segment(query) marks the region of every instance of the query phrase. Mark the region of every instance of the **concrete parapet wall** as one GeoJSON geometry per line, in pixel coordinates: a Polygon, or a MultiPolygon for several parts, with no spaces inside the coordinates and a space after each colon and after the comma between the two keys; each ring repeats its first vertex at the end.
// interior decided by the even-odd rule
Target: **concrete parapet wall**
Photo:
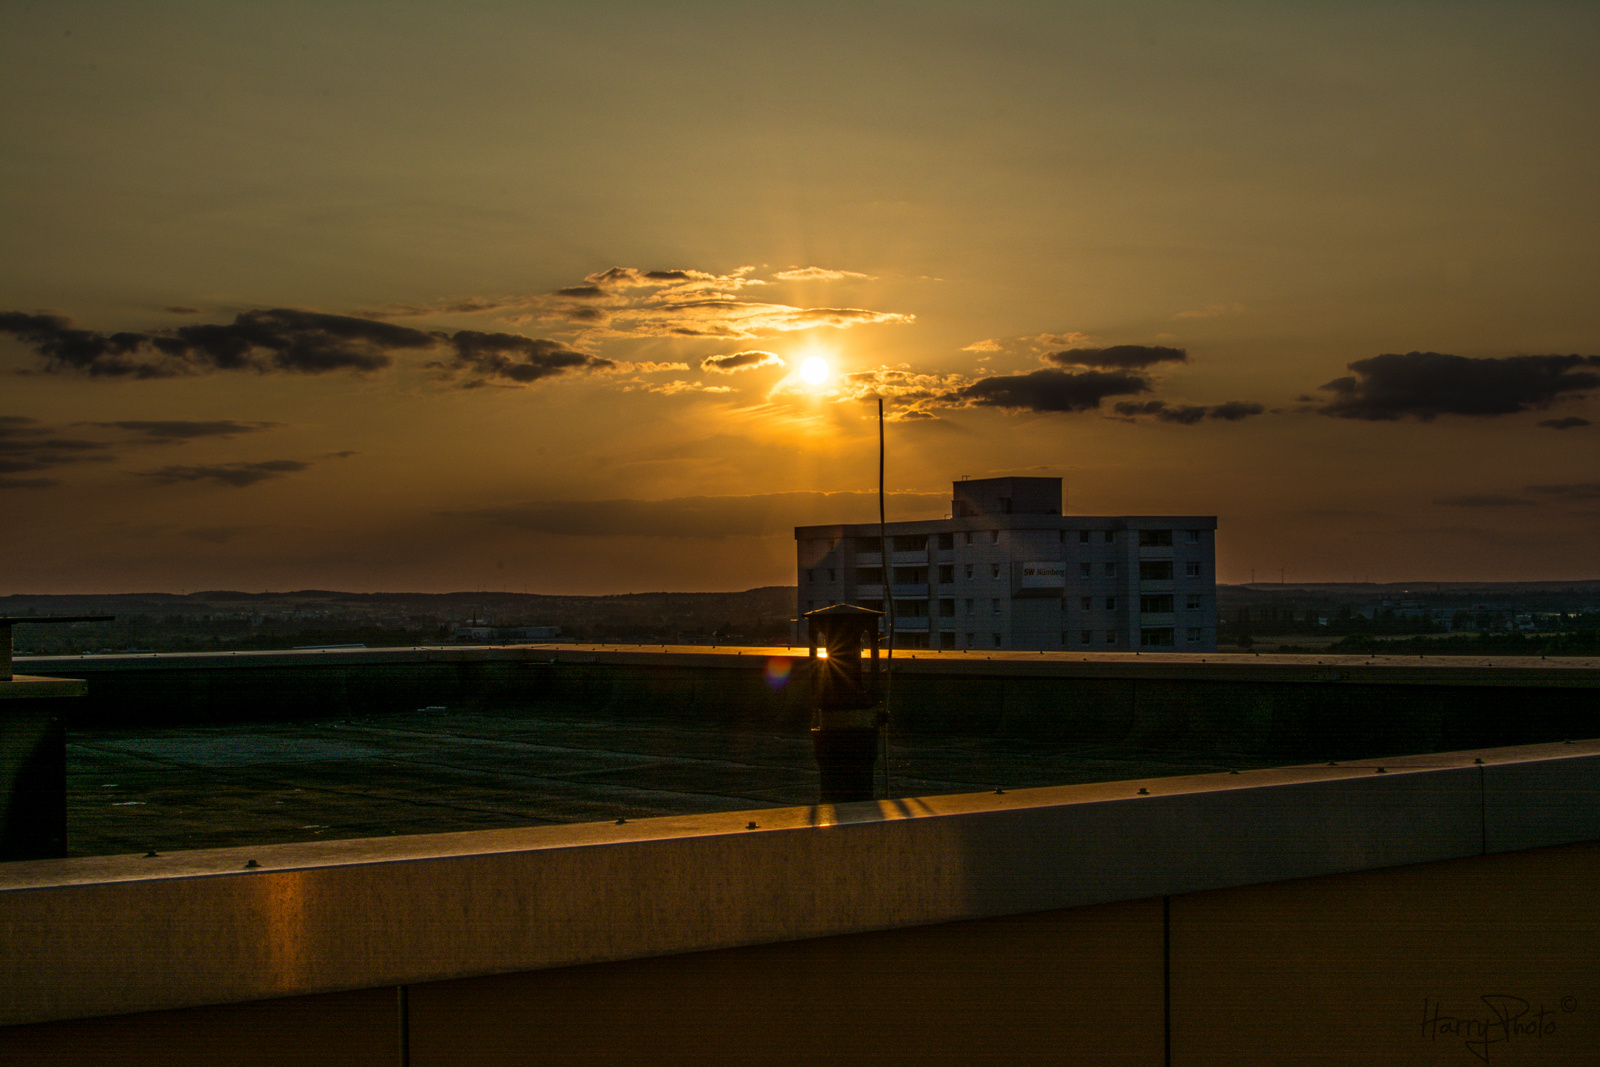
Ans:
{"type": "Polygon", "coordinates": [[[0,868],[0,1022],[14,1024],[404,985],[797,941],[1182,895],[1600,839],[1600,741],[1399,758],[1383,764],[1303,767],[894,801],[591,824],[135,856],[21,862],[0,868]]]}
{"type": "MultiPolygon", "coordinates": [[[[1520,659],[1473,661],[1445,658],[1066,655],[984,657],[920,652],[897,661],[891,703],[895,727],[912,733],[1077,740],[1217,757],[1234,754],[1262,759],[1326,759],[1510,745],[1600,735],[1600,664],[1520,659]]],[[[802,649],[787,685],[775,689],[764,671],[769,663],[796,655],[788,649],[665,650],[560,646],[89,657],[30,660],[30,671],[69,673],[90,680],[88,696],[71,703],[69,728],[363,717],[429,705],[533,708],[560,715],[802,729],[808,720],[809,690],[802,649]]]]}

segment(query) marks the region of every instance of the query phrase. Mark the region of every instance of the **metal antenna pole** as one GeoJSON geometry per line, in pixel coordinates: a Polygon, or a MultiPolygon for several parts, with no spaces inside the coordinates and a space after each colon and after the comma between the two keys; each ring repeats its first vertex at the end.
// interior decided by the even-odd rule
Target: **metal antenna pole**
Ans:
{"type": "Polygon", "coordinates": [[[879,440],[879,482],[878,489],[880,520],[880,549],[887,614],[887,628],[883,725],[880,730],[883,753],[885,799],[889,799],[889,754],[887,732],[887,719],[892,678],[893,657],[895,636],[895,617],[891,562],[889,546],[886,534],[885,485],[885,446],[883,400],[880,396],[877,400],[879,440]]]}

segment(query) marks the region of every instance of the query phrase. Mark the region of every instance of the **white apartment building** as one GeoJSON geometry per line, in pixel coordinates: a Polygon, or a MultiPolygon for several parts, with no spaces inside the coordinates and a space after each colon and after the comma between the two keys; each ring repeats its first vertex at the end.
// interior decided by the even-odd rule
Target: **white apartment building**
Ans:
{"type": "MultiPolygon", "coordinates": [[[[886,527],[896,648],[1207,652],[1216,651],[1215,516],[1062,516],[1060,479],[1016,477],[953,482],[951,518],[889,523],[886,527]]],[[[877,523],[797,527],[798,614],[841,602],[887,611],[883,555],[877,523]]]]}

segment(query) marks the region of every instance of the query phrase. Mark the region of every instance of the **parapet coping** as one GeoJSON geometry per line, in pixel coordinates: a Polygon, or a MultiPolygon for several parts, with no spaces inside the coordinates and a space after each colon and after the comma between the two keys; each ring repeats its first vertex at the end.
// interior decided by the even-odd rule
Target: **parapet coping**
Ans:
{"type": "MultiPolygon", "coordinates": [[[[1470,656],[1201,653],[1030,652],[999,650],[942,651],[901,649],[893,658],[893,671],[910,675],[950,675],[1196,681],[1434,685],[1600,687],[1600,657],[1470,656]]],[[[228,652],[130,653],[19,657],[18,664],[47,673],[246,667],[350,666],[423,662],[512,661],[516,662],[757,670],[772,658],[805,659],[805,647],[641,645],[541,643],[506,645],[409,646],[363,649],[250,650],[228,652]]]]}
{"type": "Polygon", "coordinates": [[[558,826],[230,848],[149,856],[88,857],[0,864],[0,1025],[377,987],[771,943],[1074,907],[1600,840],[1600,739],[1356,762],[983,793],[558,826]]]}

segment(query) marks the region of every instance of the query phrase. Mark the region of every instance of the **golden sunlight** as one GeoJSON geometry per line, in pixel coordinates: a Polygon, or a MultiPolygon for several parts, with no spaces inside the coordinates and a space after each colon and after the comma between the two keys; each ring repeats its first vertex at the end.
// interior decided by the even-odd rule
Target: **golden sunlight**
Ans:
{"type": "Polygon", "coordinates": [[[829,366],[826,360],[819,356],[810,356],[804,360],[799,373],[802,380],[813,386],[822,384],[827,378],[830,372],[829,366]]]}

